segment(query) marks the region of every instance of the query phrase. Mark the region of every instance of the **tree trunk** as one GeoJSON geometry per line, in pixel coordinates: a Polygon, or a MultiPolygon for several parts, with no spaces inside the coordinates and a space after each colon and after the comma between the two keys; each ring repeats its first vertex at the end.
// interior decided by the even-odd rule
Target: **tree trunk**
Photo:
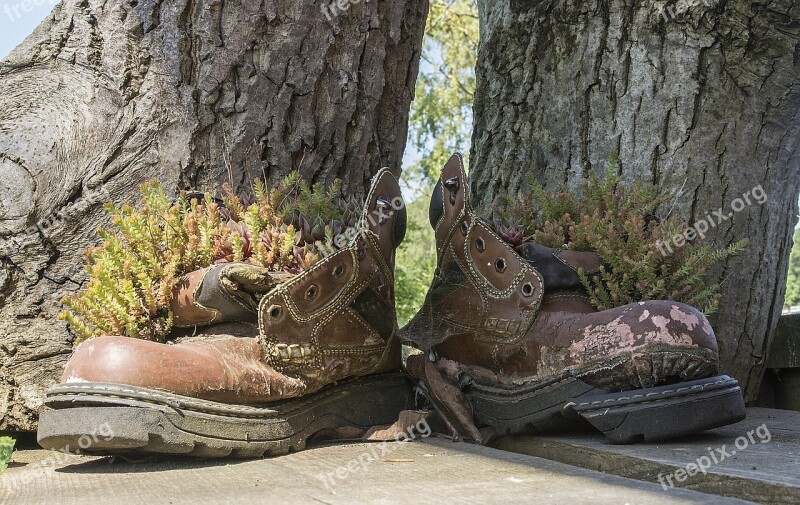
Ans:
{"type": "Polygon", "coordinates": [[[97,241],[95,227],[108,224],[101,203],[136,199],[138,184],[156,177],[171,191],[193,188],[217,193],[225,180],[244,193],[258,177],[273,182],[295,168],[309,181],[328,183],[340,177],[348,194],[363,195],[371,177],[382,165],[399,174],[428,1],[382,0],[349,3],[345,9],[315,0],[143,0],[105,3],[94,0],[65,0],[0,66],[0,360],[3,366],[0,375],[0,429],[34,430],[43,392],[58,378],[74,341],[65,324],[57,319],[61,297],[79,289],[85,281],[81,251],[97,241]]]}
{"type": "Polygon", "coordinates": [[[712,270],[710,281],[723,281],[721,308],[712,320],[720,342],[722,369],[741,381],[750,400],[758,390],[767,351],[781,310],[800,180],[800,3],[784,0],[755,3],[742,0],[690,0],[643,2],[616,0],[579,1],[479,0],[481,29],[471,169],[473,193],[486,212],[500,195],[517,189],[524,173],[529,172],[550,190],[562,182],[577,190],[580,179],[592,172],[602,172],[613,151],[619,152],[620,172],[627,181],[640,180],[657,184],[663,194],[675,197],[662,214],[671,209],[692,224],[721,208],[727,213],[735,200],[761,184],[769,198],[763,205],[753,202],[709,231],[706,243],[721,247],[743,238],[751,239],[747,251],[712,270]]]}

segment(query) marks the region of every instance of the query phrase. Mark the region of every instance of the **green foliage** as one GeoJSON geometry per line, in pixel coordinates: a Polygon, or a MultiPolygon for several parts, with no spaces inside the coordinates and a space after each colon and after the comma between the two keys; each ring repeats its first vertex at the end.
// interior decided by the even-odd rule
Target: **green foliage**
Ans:
{"type": "Polygon", "coordinates": [[[0,474],[2,474],[6,469],[11,459],[13,451],[15,444],[15,440],[10,437],[5,436],[0,438],[0,474]]]}
{"type": "Polygon", "coordinates": [[[793,244],[789,259],[789,267],[788,271],[786,292],[784,300],[784,306],[793,306],[800,305],[800,229],[794,231],[793,244]]]}
{"type": "Polygon", "coordinates": [[[402,326],[406,324],[423,304],[428,289],[431,283],[436,263],[436,247],[433,231],[428,221],[428,198],[417,198],[407,205],[408,219],[408,227],[404,241],[398,249],[396,257],[396,302],[398,317],[398,323],[402,326]]]}
{"type": "MultiPolygon", "coordinates": [[[[339,206],[330,204],[339,200],[341,192],[342,182],[337,179],[328,188],[324,188],[319,182],[309,186],[308,181],[300,178],[299,173],[295,172],[288,176],[283,182],[280,193],[281,201],[273,203],[280,208],[283,215],[299,218],[299,216],[312,216],[327,222],[342,219],[342,210],[339,206]]],[[[261,185],[261,192],[264,192],[263,185],[260,181],[256,183],[261,185]]]]}
{"type": "Polygon", "coordinates": [[[581,196],[577,196],[564,186],[558,193],[548,193],[530,176],[527,185],[516,197],[507,197],[496,209],[503,223],[503,236],[525,237],[518,242],[532,241],[551,247],[596,252],[606,263],[598,275],[590,277],[581,272],[581,279],[594,305],[601,310],[645,300],[660,299],[680,301],[696,307],[708,315],[717,309],[719,301],[719,285],[706,283],[706,273],[713,264],[742,251],[748,245],[746,240],[735,242],[726,248],[717,250],[688,241],[681,247],[674,246],[671,239],[684,233],[687,228],[677,215],[660,221],[655,210],[668,199],[658,196],[656,187],[637,183],[625,188],[621,183],[621,177],[616,174],[616,160],[612,159],[603,178],[593,175],[582,183],[581,196]]]}
{"type": "Polygon", "coordinates": [[[429,198],[440,171],[453,152],[467,152],[472,126],[472,104],[475,85],[475,66],[478,42],[478,22],[476,2],[472,0],[432,0],[422,49],[421,62],[409,124],[409,148],[412,153],[426,153],[422,159],[404,168],[403,178],[408,206],[408,231],[405,240],[397,252],[396,265],[396,293],[398,320],[401,325],[408,321],[422,305],[434,272],[436,260],[433,232],[428,222],[427,213],[429,198]]]}
{"type": "Polygon", "coordinates": [[[479,36],[476,0],[432,0],[421,57],[422,62],[416,85],[415,96],[410,115],[410,130],[409,141],[418,152],[426,152],[426,157],[404,170],[404,179],[424,186],[436,180],[440,171],[453,152],[464,152],[468,151],[472,122],[472,104],[475,87],[475,67],[479,36]]]}
{"type": "Polygon", "coordinates": [[[173,202],[157,181],[142,185],[142,203],[139,209],[127,204],[119,207],[110,202],[105,208],[112,216],[113,228],[97,230],[102,244],[85,252],[89,282],[84,290],[64,299],[67,309],[60,314],[78,336],[76,343],[99,335],[120,335],[162,342],[172,327],[173,318],[168,301],[183,274],[218,263],[243,261],[275,271],[299,272],[317,262],[325,248],[309,234],[296,231],[309,226],[303,212],[315,212],[313,220],[330,220],[321,233],[321,238],[332,237],[334,228],[341,229],[341,217],[348,207],[338,195],[338,183],[328,190],[300,183],[298,174],[291,174],[275,188],[268,190],[260,182],[254,186],[255,202],[247,205],[227,187],[222,207],[209,194],[201,199],[181,195],[173,202]]]}

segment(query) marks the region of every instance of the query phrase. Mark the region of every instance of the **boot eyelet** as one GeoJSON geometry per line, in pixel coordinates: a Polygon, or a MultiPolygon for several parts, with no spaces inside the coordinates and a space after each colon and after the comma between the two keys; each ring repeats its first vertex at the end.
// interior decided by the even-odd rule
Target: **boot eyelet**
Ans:
{"type": "Polygon", "coordinates": [[[315,299],[318,293],[318,289],[316,285],[311,285],[307,290],[305,295],[305,299],[309,301],[315,299]]]}
{"type": "Polygon", "coordinates": [[[507,266],[504,258],[498,258],[495,263],[495,269],[499,272],[501,273],[505,271],[507,266]]]}
{"type": "Polygon", "coordinates": [[[461,224],[460,231],[462,235],[462,236],[466,237],[466,236],[468,232],[468,225],[466,221],[463,221],[461,224]]]}
{"type": "Polygon", "coordinates": [[[476,248],[479,253],[480,253],[484,252],[485,248],[485,242],[483,238],[479,237],[476,241],[476,248]]]}
{"type": "Polygon", "coordinates": [[[277,319],[281,316],[282,312],[282,308],[278,305],[274,305],[270,307],[268,311],[269,315],[272,319],[277,319]]]}
{"type": "Polygon", "coordinates": [[[378,197],[376,203],[376,213],[379,215],[377,220],[379,225],[383,225],[391,216],[393,212],[392,210],[392,203],[388,198],[384,197],[378,197]],[[385,209],[390,209],[388,213],[384,213],[385,209]]]}
{"type": "Polygon", "coordinates": [[[533,295],[534,290],[533,286],[529,281],[522,286],[522,292],[524,296],[529,297],[533,295]]]}
{"type": "Polygon", "coordinates": [[[338,265],[334,268],[333,272],[333,276],[338,278],[339,277],[344,273],[344,268],[342,265],[338,265]]]}
{"type": "Polygon", "coordinates": [[[460,181],[458,175],[443,181],[443,186],[449,190],[449,200],[451,205],[454,206],[456,203],[456,195],[459,190],[460,186],[460,181]]]}

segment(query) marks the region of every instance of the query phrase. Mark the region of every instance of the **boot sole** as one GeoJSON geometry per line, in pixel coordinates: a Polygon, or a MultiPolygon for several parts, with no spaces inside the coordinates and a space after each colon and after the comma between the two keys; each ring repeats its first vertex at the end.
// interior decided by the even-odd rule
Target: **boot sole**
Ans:
{"type": "Polygon", "coordinates": [[[343,380],[318,392],[301,398],[270,403],[264,407],[226,404],[172,394],[165,392],[116,384],[88,383],[62,384],[48,391],[45,404],[52,409],[42,413],[36,438],[43,448],[65,452],[99,455],[120,454],[176,454],[207,458],[233,457],[246,458],[281,455],[304,448],[309,437],[324,430],[353,426],[361,428],[394,423],[400,411],[410,408],[413,403],[408,382],[401,372],[343,380]]]}
{"type": "Polygon", "coordinates": [[[743,397],[737,381],[725,375],[656,387],[609,393],[599,390],[572,375],[566,374],[532,386],[502,387],[473,384],[467,392],[478,422],[491,426],[500,434],[540,431],[559,428],[583,419],[600,431],[613,443],[623,444],[670,439],[742,421],[746,415],[743,397]]]}

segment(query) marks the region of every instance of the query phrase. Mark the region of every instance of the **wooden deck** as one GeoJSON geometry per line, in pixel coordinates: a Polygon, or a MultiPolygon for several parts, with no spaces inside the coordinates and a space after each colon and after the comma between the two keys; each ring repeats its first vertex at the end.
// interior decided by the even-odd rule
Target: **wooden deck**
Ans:
{"type": "Polygon", "coordinates": [[[55,463],[47,460],[54,454],[39,450],[17,452],[14,466],[0,477],[0,503],[13,505],[32,504],[185,504],[208,503],[252,504],[319,503],[329,504],[484,503],[505,505],[522,503],[579,505],[584,504],[739,504],[747,502],[680,489],[664,490],[660,485],[598,472],[530,456],[429,437],[422,441],[395,443],[383,455],[380,444],[347,444],[317,447],[277,458],[245,461],[204,461],[176,459],[153,463],[110,462],[110,458],[68,456],[55,463]],[[368,462],[373,453],[379,456],[368,462]]]}
{"type": "Polygon", "coordinates": [[[182,458],[133,463],[110,458],[67,456],[30,447],[16,452],[12,466],[0,478],[0,504],[65,504],[300,503],[350,504],[355,503],[494,503],[506,505],[521,503],[605,504],[746,503],[800,503],[800,412],[753,409],[742,423],[678,441],[624,446],[607,445],[601,437],[587,432],[556,436],[522,436],[502,438],[498,450],[432,437],[420,441],[382,445],[359,443],[317,446],[297,453],[271,459],[202,461],[182,458]],[[707,466],[705,474],[689,475],[690,464],[704,463],[704,455],[727,453],[723,461],[707,466]],[[736,440],[744,435],[748,446],[738,450],[736,440]]]}
{"type": "Polygon", "coordinates": [[[800,504],[800,412],[758,408],[750,408],[746,419],[742,422],[688,438],[656,444],[609,445],[602,436],[592,432],[545,436],[524,436],[506,437],[499,442],[499,448],[646,482],[671,484],[675,487],[770,504],[800,504]]]}

